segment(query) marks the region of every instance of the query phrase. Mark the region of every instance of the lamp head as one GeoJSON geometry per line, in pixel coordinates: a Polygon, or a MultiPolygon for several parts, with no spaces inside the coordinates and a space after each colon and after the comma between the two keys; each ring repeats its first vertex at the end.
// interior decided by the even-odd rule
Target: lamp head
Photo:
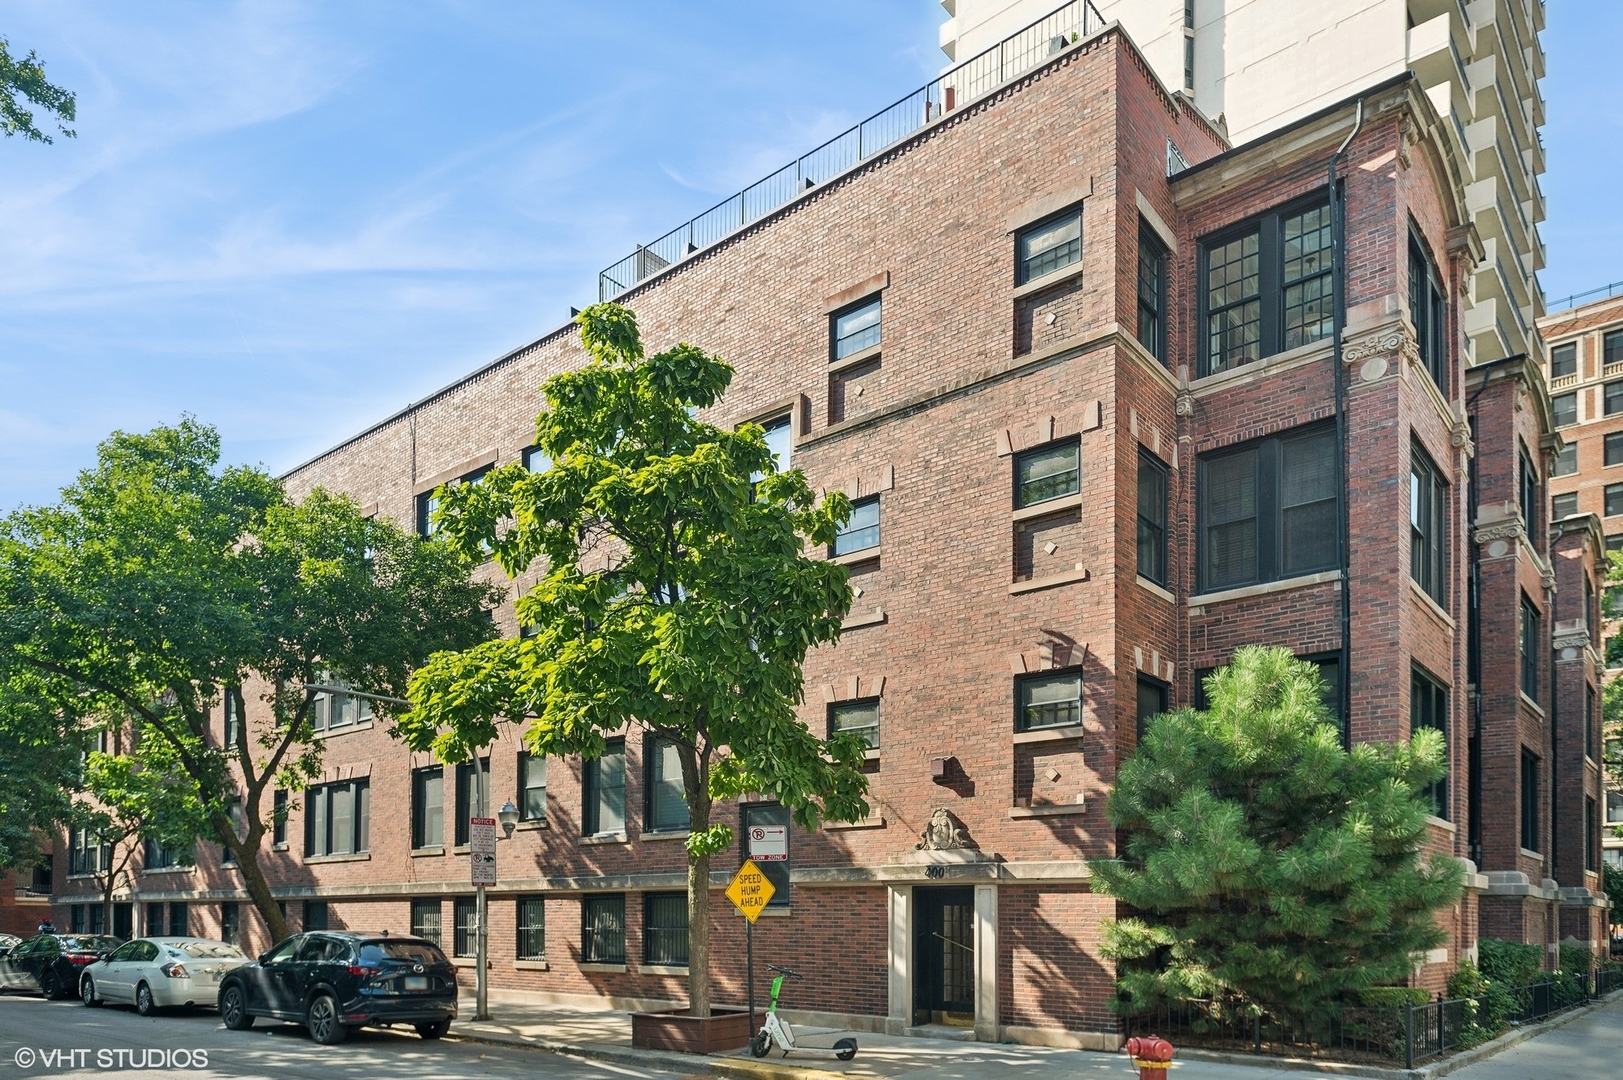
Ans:
{"type": "Polygon", "coordinates": [[[511,838],[513,834],[520,816],[519,811],[509,797],[500,809],[497,816],[507,838],[511,838]]]}

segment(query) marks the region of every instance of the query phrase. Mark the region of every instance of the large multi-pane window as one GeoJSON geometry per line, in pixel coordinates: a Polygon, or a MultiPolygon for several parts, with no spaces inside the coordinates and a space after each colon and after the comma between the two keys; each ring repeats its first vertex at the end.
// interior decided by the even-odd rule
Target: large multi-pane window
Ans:
{"type": "Polygon", "coordinates": [[[489,758],[481,757],[477,770],[472,761],[460,763],[456,766],[455,821],[454,825],[455,845],[462,846],[469,844],[470,832],[470,818],[482,808],[488,811],[489,758]]]}
{"type": "Polygon", "coordinates": [[[543,897],[521,897],[517,900],[516,921],[516,940],[517,960],[543,960],[545,956],[545,905],[543,897]]]}
{"type": "Polygon", "coordinates": [[[1081,257],[1081,207],[1079,206],[1019,231],[1016,236],[1017,284],[1025,284],[1079,262],[1081,257]]]}
{"type": "Polygon", "coordinates": [[[836,557],[860,551],[879,548],[880,544],[880,507],[878,495],[852,504],[851,516],[844,527],[836,535],[830,554],[836,557]]]}
{"type": "Polygon", "coordinates": [[[625,898],[623,893],[588,894],[582,898],[582,938],[581,961],[586,963],[625,964],[625,898]]]}
{"type": "Polygon", "coordinates": [[[1167,584],[1167,531],[1169,471],[1166,465],[1141,447],[1138,458],[1137,493],[1137,572],[1139,576],[1163,586],[1167,584]]]}
{"type": "Polygon", "coordinates": [[[1269,213],[1239,229],[1223,233],[1203,244],[1202,316],[1205,328],[1200,371],[1205,376],[1328,337],[1333,315],[1330,212],[1327,201],[1306,208],[1269,213]]]}
{"type": "MultiPolygon", "coordinates": [[[[372,707],[369,699],[345,693],[324,691],[315,693],[311,706],[312,723],[316,732],[330,732],[353,726],[372,720],[372,707]]],[[[320,681],[325,685],[348,687],[343,681],[324,674],[320,681]]]]}
{"type": "Polygon", "coordinates": [[[1578,513],[1578,496],[1576,492],[1551,495],[1551,514],[1552,520],[1559,520],[1578,513]]]}
{"type": "Polygon", "coordinates": [[[689,959],[688,944],[689,926],[687,896],[685,892],[644,893],[644,963],[659,966],[687,966],[689,959]]]}
{"type": "Polygon", "coordinates": [[[1574,341],[1551,347],[1551,379],[1577,374],[1577,345],[1574,341]]]}
{"type": "Polygon", "coordinates": [[[853,732],[860,736],[865,744],[872,749],[878,749],[880,745],[880,703],[878,699],[863,701],[849,701],[830,705],[828,711],[829,736],[843,732],[853,732]]]}
{"type": "Polygon", "coordinates": [[[412,771],[412,847],[418,849],[442,846],[444,841],[443,819],[444,805],[444,771],[442,766],[433,766],[412,771]]]}
{"type": "MultiPolygon", "coordinates": [[[[1417,666],[1412,669],[1410,726],[1412,731],[1430,728],[1442,734],[1444,741],[1444,761],[1448,762],[1448,692],[1444,685],[1417,666]]],[[[1420,795],[1430,802],[1432,815],[1445,819],[1449,819],[1448,779],[1446,773],[1420,795]]]]}
{"type": "Polygon", "coordinates": [[[1420,239],[1412,234],[1409,243],[1409,314],[1417,336],[1417,345],[1421,361],[1438,387],[1447,395],[1447,352],[1446,305],[1443,289],[1434,264],[1420,239]]]}
{"type": "Polygon", "coordinates": [[[369,780],[359,779],[307,788],[305,818],[305,853],[307,857],[366,852],[369,848],[369,780]]]}
{"type": "Polygon", "coordinates": [[[111,859],[111,846],[102,842],[87,830],[78,828],[69,829],[69,875],[98,873],[107,869],[111,859]]]}
{"type": "Polygon", "coordinates": [[[600,757],[583,762],[583,830],[586,835],[617,833],[625,830],[625,745],[623,739],[610,739],[600,757]]]}
{"type": "Polygon", "coordinates": [[[438,897],[429,899],[416,899],[411,902],[411,931],[413,935],[437,944],[442,941],[442,902],[438,897]]]}
{"type": "MultiPolygon", "coordinates": [[[[1576,473],[1577,469],[1577,443],[1568,441],[1556,455],[1550,476],[1564,476],[1576,473]]],[[[1623,442],[1619,442],[1619,450],[1623,453],[1623,442]]]]}
{"type": "Polygon", "coordinates": [[[1411,447],[1411,576],[1427,594],[1440,602],[1446,602],[1446,528],[1447,486],[1436,466],[1417,443],[1411,447]]]}
{"type": "MultiPolygon", "coordinates": [[[[438,529],[435,517],[441,502],[439,494],[439,488],[421,493],[416,498],[416,528],[419,535],[426,538],[432,536],[438,529]]],[[[491,470],[492,465],[485,465],[471,471],[449,482],[446,487],[476,482],[491,470]]]]}
{"type": "Polygon", "coordinates": [[[1201,456],[1198,463],[1200,568],[1200,588],[1210,592],[1335,568],[1339,561],[1338,516],[1338,473],[1334,429],[1317,426],[1201,456]]]}
{"type": "Polygon", "coordinates": [[[1082,679],[1079,671],[1023,676],[1016,682],[1016,730],[1021,731],[1079,725],[1082,718],[1082,679]]]}
{"type": "Polygon", "coordinates": [[[881,341],[881,297],[874,296],[831,315],[831,345],[832,359],[838,360],[879,345],[881,341]]]}
{"type": "Polygon", "coordinates": [[[1138,239],[1137,298],[1137,339],[1155,358],[1166,361],[1165,344],[1168,254],[1166,247],[1148,223],[1141,220],[1138,239]]]}
{"type": "Polygon", "coordinates": [[[1539,684],[1540,631],[1541,615],[1528,597],[1523,593],[1520,603],[1519,636],[1520,662],[1520,685],[1522,693],[1535,702],[1538,700],[1539,684]]]}
{"type": "Polygon", "coordinates": [[[1540,852],[1540,800],[1539,796],[1540,780],[1540,762],[1536,755],[1524,748],[1521,753],[1521,789],[1520,793],[1521,831],[1520,846],[1531,852],[1540,852]]]}
{"type": "Polygon", "coordinates": [[[477,917],[477,898],[472,896],[457,896],[453,901],[454,934],[453,939],[453,955],[460,957],[471,957],[477,955],[478,922],[477,917]]]}
{"type": "Polygon", "coordinates": [[[1569,426],[1578,422],[1577,408],[1577,392],[1571,392],[1551,397],[1553,421],[1556,427],[1569,426]]]}
{"type": "Polygon", "coordinates": [[[1075,494],[1079,491],[1079,473],[1080,445],[1077,439],[1068,439],[1023,452],[1015,456],[1015,508],[1023,508],[1053,499],[1075,494]]]}
{"type": "Polygon", "coordinates": [[[653,738],[646,743],[645,759],[645,830],[650,831],[682,831],[690,827],[686,801],[680,750],[677,744],[667,739],[653,738]]]}
{"type": "Polygon", "coordinates": [[[547,759],[543,756],[521,751],[518,758],[518,802],[521,820],[528,821],[544,820],[547,815],[546,790],[547,786],[547,759]]]}

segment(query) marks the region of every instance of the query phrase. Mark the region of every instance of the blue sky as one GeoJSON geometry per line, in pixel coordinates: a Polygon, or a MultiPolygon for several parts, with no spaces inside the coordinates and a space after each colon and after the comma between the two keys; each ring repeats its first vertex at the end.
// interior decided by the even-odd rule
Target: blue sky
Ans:
{"type": "MultiPolygon", "coordinates": [[[[0,141],[0,509],[52,500],[113,428],[144,429],[189,411],[222,429],[228,458],[283,470],[484,362],[565,322],[569,308],[594,300],[598,270],[927,80],[945,61],[934,44],[942,12],[935,0],[504,2],[493,0],[346,0],[342,3],[77,3],[72,0],[5,0],[0,27],[15,51],[38,50],[53,80],[79,93],[78,138],[46,146],[0,141]]],[[[1609,195],[1619,168],[1623,113],[1606,78],[1623,35],[1623,5],[1605,0],[1557,0],[1544,39],[1549,54],[1544,287],[1553,298],[1623,278],[1622,230],[1609,195]]]]}

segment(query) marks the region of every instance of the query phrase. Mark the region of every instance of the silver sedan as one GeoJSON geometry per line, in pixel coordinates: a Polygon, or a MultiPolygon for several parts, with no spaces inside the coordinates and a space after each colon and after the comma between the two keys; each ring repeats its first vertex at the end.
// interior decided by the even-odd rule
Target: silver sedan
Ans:
{"type": "Polygon", "coordinates": [[[250,959],[234,946],[217,940],[185,937],[154,937],[129,940],[105,959],[87,966],[80,979],[80,998],[87,1006],[98,1006],[105,1002],[132,1004],[143,1017],[158,1008],[188,1006],[216,1007],[220,980],[230,970],[248,963],[250,959]]]}

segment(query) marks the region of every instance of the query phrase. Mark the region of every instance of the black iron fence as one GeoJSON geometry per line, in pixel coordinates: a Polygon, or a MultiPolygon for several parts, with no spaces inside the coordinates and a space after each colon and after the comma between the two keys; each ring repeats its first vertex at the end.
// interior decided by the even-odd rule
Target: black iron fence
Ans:
{"type": "Polygon", "coordinates": [[[1590,994],[1591,998],[1599,998],[1623,989],[1623,966],[1610,966],[1596,970],[1593,974],[1590,994]]]}

